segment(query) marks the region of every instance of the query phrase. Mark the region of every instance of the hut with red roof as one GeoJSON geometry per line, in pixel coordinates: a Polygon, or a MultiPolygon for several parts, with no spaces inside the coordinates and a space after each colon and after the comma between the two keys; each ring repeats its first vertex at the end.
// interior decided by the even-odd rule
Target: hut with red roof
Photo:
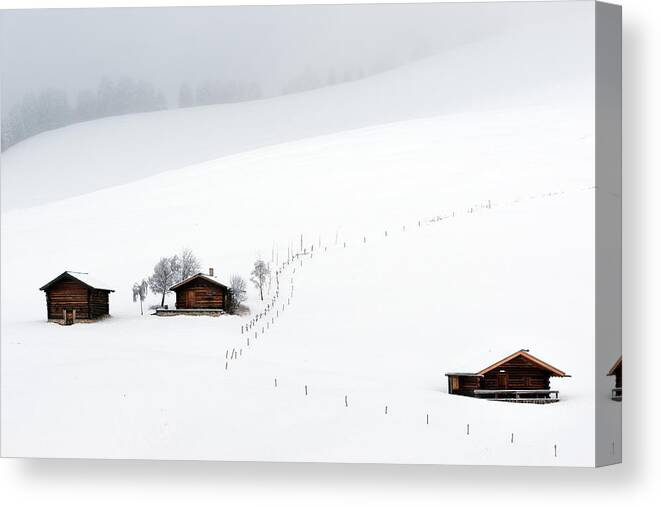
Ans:
{"type": "Polygon", "coordinates": [[[449,394],[453,394],[504,401],[539,403],[556,402],[559,398],[557,390],[551,390],[550,377],[570,377],[566,373],[534,356],[526,349],[521,349],[475,373],[465,373],[457,372],[447,373],[449,394]]]}

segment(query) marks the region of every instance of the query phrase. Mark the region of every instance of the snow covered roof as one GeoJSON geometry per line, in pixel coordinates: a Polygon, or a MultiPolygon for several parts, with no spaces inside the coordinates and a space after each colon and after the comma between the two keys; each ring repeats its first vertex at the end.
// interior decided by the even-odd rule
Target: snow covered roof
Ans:
{"type": "Polygon", "coordinates": [[[607,375],[615,375],[615,370],[616,372],[617,368],[621,366],[622,362],[622,356],[620,356],[616,362],[614,364],[609,371],[607,375]]]}
{"type": "Polygon", "coordinates": [[[200,278],[205,280],[209,282],[222,287],[229,290],[229,287],[221,282],[215,277],[201,272],[191,276],[184,280],[170,287],[169,290],[173,290],[182,286],[196,279],[200,278]]]}
{"type": "Polygon", "coordinates": [[[106,283],[92,277],[87,273],[83,272],[69,271],[65,271],[49,282],[40,288],[40,290],[45,290],[58,281],[67,276],[71,277],[81,282],[91,288],[101,290],[106,290],[114,293],[114,289],[111,289],[109,284],[106,283]]]}
{"type": "Polygon", "coordinates": [[[522,349],[511,354],[483,369],[475,373],[446,373],[447,376],[482,376],[515,358],[520,356],[546,370],[554,376],[563,377],[568,377],[569,375],[532,355],[527,349],[522,349]]]}

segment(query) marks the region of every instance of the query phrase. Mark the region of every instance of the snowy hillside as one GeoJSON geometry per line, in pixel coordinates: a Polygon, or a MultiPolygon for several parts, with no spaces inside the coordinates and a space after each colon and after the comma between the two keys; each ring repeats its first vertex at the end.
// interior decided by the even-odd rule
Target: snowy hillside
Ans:
{"type": "Polygon", "coordinates": [[[288,274],[281,283],[283,295],[276,308],[254,328],[258,334],[239,332],[244,318],[161,318],[119,314],[99,324],[62,327],[32,320],[4,327],[3,448],[8,455],[88,456],[227,459],[545,464],[588,464],[594,443],[585,436],[592,421],[590,341],[582,338],[594,333],[589,319],[592,276],[589,259],[592,193],[586,190],[564,195],[539,198],[421,226],[347,246],[330,246],[297,265],[291,297],[288,274]],[[508,405],[447,396],[443,372],[461,367],[476,368],[524,345],[575,375],[553,385],[562,392],[563,402],[553,406],[508,405]],[[569,284],[574,288],[571,299],[558,300],[569,284]],[[234,350],[241,355],[226,366],[226,354],[234,350]],[[548,320],[549,307],[565,318],[548,320]],[[572,247],[558,251],[554,245],[568,240],[572,247]],[[458,266],[447,259],[463,259],[458,266]],[[273,319],[265,333],[260,329],[273,319]]]}
{"type": "MultiPolygon", "coordinates": [[[[40,287],[49,274],[67,269],[93,272],[99,279],[116,282],[115,311],[134,311],[127,297],[131,283],[147,274],[157,258],[187,245],[220,274],[246,273],[258,255],[270,261],[274,251],[281,261],[289,248],[299,247],[301,234],[307,244],[316,242],[355,241],[382,233],[383,229],[417,221],[491,200],[512,200],[550,191],[573,190],[594,185],[592,139],[589,105],[582,116],[576,114],[576,108],[532,108],[518,111],[498,110],[487,113],[465,113],[391,124],[281,144],[154,176],[137,182],[30,209],[3,213],[3,259],[8,269],[3,270],[3,287],[15,284],[40,287]],[[10,269],[13,262],[21,262],[21,269],[10,269]]],[[[32,305],[41,305],[42,293],[14,291],[3,303],[6,319],[32,317],[32,305]]]]}
{"type": "Polygon", "coordinates": [[[138,457],[194,459],[543,464],[593,464],[594,448],[593,342],[594,338],[594,146],[591,101],[584,106],[574,96],[563,103],[450,114],[345,131],[249,151],[66,200],[2,214],[2,448],[5,455],[138,457]],[[252,291],[250,317],[141,317],[129,291],[133,282],[148,274],[157,258],[188,246],[223,277],[235,272],[246,276],[258,255],[282,267],[279,297],[247,333],[241,329],[265,309],[252,291]],[[447,395],[444,371],[477,370],[523,347],[571,374],[572,378],[552,381],[563,401],[549,406],[502,404],[447,395]],[[113,284],[111,318],[99,323],[64,327],[46,323],[44,298],[37,288],[64,269],[85,270],[113,284]],[[301,235],[307,253],[284,265],[288,249],[299,252],[301,235]]]}
{"type": "Polygon", "coordinates": [[[110,118],[75,125],[38,135],[14,146],[2,155],[2,209],[10,209],[36,205],[132,181],[143,177],[263,146],[363,127],[464,111],[555,104],[573,100],[591,102],[592,84],[592,37],[580,16],[524,26],[473,44],[460,46],[418,62],[361,80],[293,95],[253,102],[202,107],[110,118]],[[553,34],[563,32],[564,47],[553,34]]]}

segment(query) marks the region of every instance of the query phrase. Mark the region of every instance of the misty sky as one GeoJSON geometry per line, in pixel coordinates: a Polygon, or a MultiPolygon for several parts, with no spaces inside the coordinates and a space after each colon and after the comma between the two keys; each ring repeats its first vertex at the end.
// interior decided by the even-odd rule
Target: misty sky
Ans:
{"type": "MultiPolygon", "coordinates": [[[[369,73],[375,69],[391,67],[502,31],[513,24],[527,24],[530,6],[520,3],[502,4],[444,4],[173,8],[115,9],[74,9],[5,11],[0,14],[1,37],[2,106],[7,109],[29,91],[36,92],[52,86],[66,90],[72,100],[82,88],[95,89],[103,76],[118,78],[123,76],[151,82],[165,93],[172,107],[181,82],[187,82],[193,87],[203,80],[230,80],[256,82],[265,95],[279,94],[288,81],[308,70],[325,80],[330,72],[341,72],[346,68],[360,68],[369,73]]],[[[536,20],[540,20],[538,3],[536,20]]]]}

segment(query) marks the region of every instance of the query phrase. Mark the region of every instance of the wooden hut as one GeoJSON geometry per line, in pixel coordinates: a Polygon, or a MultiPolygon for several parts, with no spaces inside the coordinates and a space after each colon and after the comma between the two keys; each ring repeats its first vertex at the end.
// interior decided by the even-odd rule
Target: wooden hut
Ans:
{"type": "Polygon", "coordinates": [[[528,350],[522,349],[475,373],[446,373],[448,380],[448,392],[452,394],[505,401],[542,403],[558,401],[558,390],[550,390],[550,377],[569,377],[564,372],[533,356],[528,350]]]}
{"type": "Polygon", "coordinates": [[[176,293],[176,300],[175,309],[158,309],[156,313],[158,315],[189,314],[206,315],[219,315],[229,311],[231,302],[231,289],[216,279],[214,276],[213,268],[210,268],[208,274],[198,273],[176,284],[169,289],[176,293]]]}
{"type": "Polygon", "coordinates": [[[72,324],[77,321],[92,321],[109,315],[109,294],[115,291],[106,284],[90,277],[88,273],[65,271],[39,289],[46,293],[47,311],[47,318],[51,321],[61,322],[65,324],[72,324]]]}
{"type": "Polygon", "coordinates": [[[610,376],[615,376],[615,386],[612,390],[611,396],[612,400],[617,401],[622,401],[622,356],[620,356],[613,366],[612,366],[607,375],[610,376]]]}

